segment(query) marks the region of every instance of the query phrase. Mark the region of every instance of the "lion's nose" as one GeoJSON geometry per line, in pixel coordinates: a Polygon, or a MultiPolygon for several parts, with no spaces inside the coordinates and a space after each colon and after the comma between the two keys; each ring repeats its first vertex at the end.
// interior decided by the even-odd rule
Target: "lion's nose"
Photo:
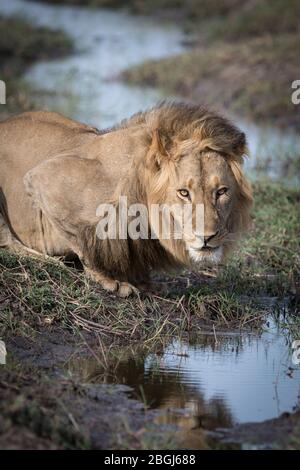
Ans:
{"type": "Polygon", "coordinates": [[[208,235],[203,237],[204,246],[208,246],[207,245],[211,239],[213,239],[216,235],[217,237],[218,232],[218,231],[213,234],[208,235]]]}

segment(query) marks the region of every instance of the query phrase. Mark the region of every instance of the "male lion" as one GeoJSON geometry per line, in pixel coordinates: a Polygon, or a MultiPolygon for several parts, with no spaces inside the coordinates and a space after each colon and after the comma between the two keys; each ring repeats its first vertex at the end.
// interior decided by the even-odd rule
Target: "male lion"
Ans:
{"type": "MultiPolygon", "coordinates": [[[[251,189],[242,172],[241,165],[246,149],[245,135],[226,119],[199,106],[164,102],[149,110],[136,114],[116,127],[102,131],[49,112],[26,112],[0,123],[0,246],[19,252],[36,253],[54,256],[78,255],[86,272],[106,289],[122,296],[129,296],[139,284],[147,280],[150,271],[170,267],[200,265],[206,262],[219,263],[233,245],[238,234],[247,228],[250,220],[249,211],[252,202],[251,189]],[[100,240],[95,231],[100,218],[95,213],[100,203],[113,203],[117,211],[120,195],[127,196],[128,204],[143,203],[147,208],[152,204],[192,204],[193,216],[197,204],[204,204],[204,232],[183,233],[182,239],[176,239],[174,232],[170,239],[164,239],[158,229],[157,239],[134,239],[130,237],[100,240]]],[[[152,220],[150,214],[147,223],[151,229],[152,220]]]]}

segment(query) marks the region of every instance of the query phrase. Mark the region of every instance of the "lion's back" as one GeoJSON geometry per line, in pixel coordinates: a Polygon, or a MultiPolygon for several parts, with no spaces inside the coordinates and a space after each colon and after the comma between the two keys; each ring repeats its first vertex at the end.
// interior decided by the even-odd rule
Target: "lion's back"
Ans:
{"type": "Polygon", "coordinates": [[[11,172],[7,176],[11,177],[17,173],[25,174],[31,168],[43,160],[64,152],[70,151],[83,145],[93,136],[98,133],[93,128],[64,117],[58,113],[43,111],[32,111],[23,113],[12,117],[0,123],[0,175],[5,173],[5,167],[11,172]]]}

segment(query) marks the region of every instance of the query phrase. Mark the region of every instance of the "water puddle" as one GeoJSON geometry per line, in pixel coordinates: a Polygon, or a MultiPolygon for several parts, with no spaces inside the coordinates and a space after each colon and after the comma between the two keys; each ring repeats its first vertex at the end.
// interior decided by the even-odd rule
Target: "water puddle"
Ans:
{"type": "Polygon", "coordinates": [[[165,411],[159,419],[163,424],[178,424],[186,433],[186,445],[192,444],[201,447],[203,443],[203,431],[232,427],[237,424],[259,422],[278,417],[284,412],[292,412],[300,408],[300,366],[292,363],[292,350],[286,336],[270,319],[268,329],[260,335],[229,333],[200,335],[194,343],[183,341],[174,341],[163,349],[155,353],[127,351],[121,351],[112,367],[104,370],[95,359],[73,358],[68,365],[69,372],[79,375],[82,380],[96,382],[120,383],[128,385],[133,389],[132,395],[139,398],[150,408],[165,411]]]}

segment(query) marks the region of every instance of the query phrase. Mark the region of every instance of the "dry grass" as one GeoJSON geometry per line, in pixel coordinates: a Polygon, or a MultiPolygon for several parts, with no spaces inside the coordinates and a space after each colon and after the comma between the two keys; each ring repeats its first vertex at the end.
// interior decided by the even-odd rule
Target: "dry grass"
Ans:
{"type": "Polygon", "coordinates": [[[30,258],[20,258],[2,251],[0,255],[0,276],[1,294],[0,321],[1,335],[20,333],[27,336],[31,336],[42,328],[50,329],[59,326],[73,330],[81,329],[101,334],[101,337],[123,343],[127,343],[135,341],[150,344],[174,336],[183,336],[209,327],[210,321],[217,325],[232,327],[242,327],[245,323],[245,312],[247,312],[247,322],[256,319],[257,312],[246,306],[241,305],[234,297],[222,295],[194,295],[184,288],[189,281],[196,285],[197,278],[176,277],[176,292],[168,298],[157,295],[122,300],[106,293],[97,285],[87,280],[82,273],[70,268],[62,267],[51,261],[44,262],[30,258]]]}

